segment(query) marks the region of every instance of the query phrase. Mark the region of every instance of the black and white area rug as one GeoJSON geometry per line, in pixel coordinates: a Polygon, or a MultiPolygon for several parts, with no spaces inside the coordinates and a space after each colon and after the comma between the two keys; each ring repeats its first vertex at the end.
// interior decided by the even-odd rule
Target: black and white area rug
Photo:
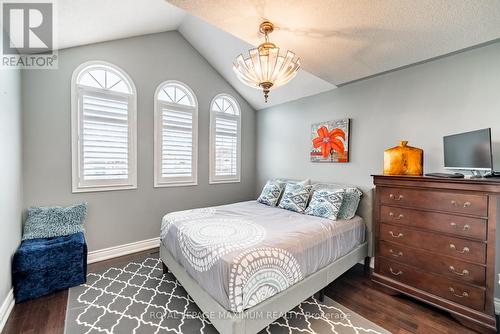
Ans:
{"type": "MultiPolygon", "coordinates": [[[[117,265],[96,273],[89,273],[86,284],[70,289],[65,326],[65,334],[188,334],[198,333],[203,334],[218,334],[216,330],[211,324],[209,318],[205,316],[171,273],[163,275],[161,261],[157,258],[149,257],[141,260],[117,265]]],[[[332,300],[326,297],[323,303],[313,298],[308,299],[287,314],[264,329],[260,334],[316,334],[330,333],[347,334],[385,334],[389,332],[332,300]]]]}

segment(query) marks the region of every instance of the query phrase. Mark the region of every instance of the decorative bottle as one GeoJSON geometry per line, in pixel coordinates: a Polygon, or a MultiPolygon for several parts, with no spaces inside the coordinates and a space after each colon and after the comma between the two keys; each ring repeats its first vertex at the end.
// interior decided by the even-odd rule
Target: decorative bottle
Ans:
{"type": "Polygon", "coordinates": [[[409,146],[407,141],[401,141],[399,146],[388,149],[384,151],[384,174],[389,175],[412,175],[419,176],[423,175],[423,150],[421,149],[409,146]]]}

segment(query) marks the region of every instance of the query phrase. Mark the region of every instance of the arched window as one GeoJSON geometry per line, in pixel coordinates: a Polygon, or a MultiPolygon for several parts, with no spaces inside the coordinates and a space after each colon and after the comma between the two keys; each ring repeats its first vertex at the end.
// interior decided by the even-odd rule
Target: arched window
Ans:
{"type": "Polygon", "coordinates": [[[74,71],[72,79],[72,183],[73,192],[97,191],[127,189],[133,189],[137,187],[136,145],[136,89],[131,79],[123,70],[112,64],[99,61],[93,61],[82,64],[74,71]]]}
{"type": "Polygon", "coordinates": [[[159,85],[155,94],[155,144],[154,187],[171,186],[197,185],[197,173],[198,109],[196,97],[191,89],[186,85],[177,81],[169,80],[159,85]]]}
{"type": "Polygon", "coordinates": [[[241,118],[239,106],[237,102],[232,96],[225,94],[218,94],[212,101],[210,108],[210,167],[209,182],[212,183],[240,182],[241,156],[241,118]]]}

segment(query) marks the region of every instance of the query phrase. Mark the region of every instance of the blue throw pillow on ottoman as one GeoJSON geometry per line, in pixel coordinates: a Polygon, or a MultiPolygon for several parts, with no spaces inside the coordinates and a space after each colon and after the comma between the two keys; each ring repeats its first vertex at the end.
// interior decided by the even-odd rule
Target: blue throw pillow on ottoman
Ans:
{"type": "Polygon", "coordinates": [[[49,238],[74,234],[79,232],[83,232],[83,223],[85,219],[87,210],[87,203],[82,203],[66,207],[32,207],[28,209],[27,218],[24,227],[23,240],[39,238],[49,238]]]}
{"type": "Polygon", "coordinates": [[[50,238],[43,238],[24,240],[14,255],[12,269],[12,274],[14,290],[14,295],[17,303],[45,295],[60,290],[79,285],[86,282],[87,264],[87,246],[83,233],[80,232],[72,235],[50,238]]]}

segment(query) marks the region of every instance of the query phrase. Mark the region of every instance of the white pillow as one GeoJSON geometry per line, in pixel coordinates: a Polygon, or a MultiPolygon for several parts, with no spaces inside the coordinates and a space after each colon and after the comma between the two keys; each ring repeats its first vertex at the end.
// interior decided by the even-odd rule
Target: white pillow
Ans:
{"type": "Polygon", "coordinates": [[[283,178],[278,178],[273,180],[285,183],[296,184],[300,184],[305,186],[306,185],[310,185],[311,183],[310,179],[306,179],[301,181],[299,180],[295,180],[283,178]]]}

